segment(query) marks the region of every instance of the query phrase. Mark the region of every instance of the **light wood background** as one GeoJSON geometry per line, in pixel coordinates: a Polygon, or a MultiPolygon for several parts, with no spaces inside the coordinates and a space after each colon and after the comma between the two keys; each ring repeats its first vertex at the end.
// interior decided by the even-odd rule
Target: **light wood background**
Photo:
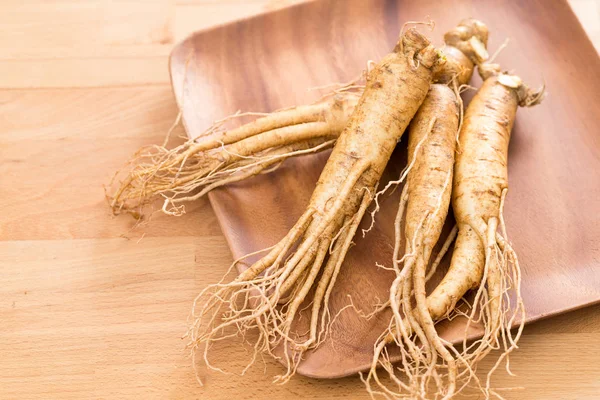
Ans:
{"type": "MultiPolygon", "coordinates": [[[[186,319],[195,295],[207,284],[219,280],[232,259],[207,200],[198,201],[183,218],[156,215],[149,225],[132,231],[133,221],[126,217],[112,218],[104,201],[102,186],[139,146],[162,141],[177,112],[169,84],[167,57],[173,45],[192,31],[293,4],[302,0],[178,0],[121,0],[4,0],[0,1],[0,297],[0,398],[62,398],[208,398],[212,399],[289,398],[367,398],[358,377],[327,381],[319,381],[298,377],[285,386],[270,385],[270,378],[281,367],[268,360],[266,377],[260,364],[244,377],[201,371],[207,386],[198,387],[182,335],[187,327],[186,319]]],[[[498,373],[497,386],[527,388],[505,393],[508,399],[598,399],[600,389],[600,305],[530,325],[511,363],[516,379],[498,373]]],[[[600,2],[596,0],[574,0],[570,2],[596,46],[600,48],[600,2]]],[[[230,369],[240,370],[245,353],[233,345],[222,348],[215,358],[230,369]]]]}

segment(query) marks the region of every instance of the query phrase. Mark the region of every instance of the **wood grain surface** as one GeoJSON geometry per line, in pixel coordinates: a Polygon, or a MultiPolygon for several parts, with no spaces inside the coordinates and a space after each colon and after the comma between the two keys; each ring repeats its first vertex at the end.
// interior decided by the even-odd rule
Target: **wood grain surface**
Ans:
{"type": "MultiPolygon", "coordinates": [[[[182,339],[191,302],[201,288],[221,277],[232,259],[211,207],[205,199],[194,204],[183,218],[170,218],[157,214],[147,226],[131,231],[133,221],[124,217],[112,218],[104,201],[102,186],[139,146],[160,142],[177,113],[169,82],[167,57],[174,44],[192,31],[294,3],[290,1],[255,0],[250,2],[193,0],[179,1],[75,1],[10,0],[0,2],[0,204],[3,211],[0,217],[0,399],[50,399],[111,398],[210,399],[368,398],[358,377],[322,381],[298,377],[285,386],[271,385],[268,377],[281,370],[277,363],[267,360],[267,376],[260,364],[244,377],[199,371],[207,379],[204,389],[198,386],[182,339]]],[[[530,325],[510,363],[518,377],[498,376],[497,385],[508,387],[526,386],[526,390],[506,392],[509,399],[596,399],[600,389],[600,307],[596,306],[530,325]]],[[[244,353],[232,345],[218,353],[218,361],[238,370],[244,353]]],[[[597,2],[576,0],[588,25],[597,2]]]]}
{"type": "MultiPolygon", "coordinates": [[[[199,136],[213,121],[238,111],[267,111],[315,101],[323,94],[305,89],[333,82],[348,82],[365,68],[365,60],[379,60],[395,46],[402,23],[427,15],[436,22],[436,30],[428,35],[436,42],[466,16],[473,16],[488,24],[492,53],[509,35],[513,42],[495,61],[517,73],[532,86],[544,76],[550,92],[567,93],[571,96],[549,95],[540,107],[519,110],[512,136],[509,158],[510,188],[504,213],[510,238],[519,255],[523,276],[521,288],[528,322],[595,303],[600,302],[600,275],[597,271],[600,249],[593,244],[600,241],[600,224],[586,216],[600,213],[600,158],[600,137],[588,122],[600,114],[600,86],[594,79],[600,69],[600,59],[566,2],[530,1],[527,12],[546,15],[532,23],[523,14],[523,4],[517,1],[476,3],[469,0],[453,1],[451,9],[441,10],[436,0],[412,2],[379,0],[328,0],[299,6],[195,34],[174,49],[171,58],[172,78],[177,99],[182,109],[184,123],[190,136],[199,136]],[[553,26],[558,17],[563,29],[560,33],[553,26]],[[565,131],[573,132],[565,142],[565,131]],[[559,40],[568,34],[570,42],[559,40]]],[[[318,378],[336,378],[370,368],[374,343],[390,322],[390,309],[367,321],[349,306],[351,301],[366,314],[387,298],[395,275],[377,266],[390,266],[394,240],[394,220],[398,209],[400,189],[379,199],[381,208],[368,235],[357,235],[340,271],[328,305],[332,315],[338,315],[324,344],[305,355],[297,373],[318,378]]],[[[210,192],[209,197],[235,259],[274,245],[290,230],[305,210],[329,153],[288,160],[277,171],[210,192]]],[[[406,136],[399,144],[380,183],[397,179],[406,164],[406,136]]],[[[438,323],[439,335],[451,342],[463,341],[466,318],[438,323]]],[[[449,251],[429,286],[431,291],[442,278],[452,257],[449,251]]],[[[242,271],[262,257],[260,253],[237,264],[242,271]]],[[[469,338],[479,337],[484,327],[471,323],[469,338]]],[[[363,219],[363,230],[371,224],[368,216],[363,219]]],[[[296,332],[305,332],[309,327],[299,324],[296,332]]],[[[449,218],[443,238],[454,222],[449,218]]],[[[310,308],[300,318],[310,319],[310,308]]]]}

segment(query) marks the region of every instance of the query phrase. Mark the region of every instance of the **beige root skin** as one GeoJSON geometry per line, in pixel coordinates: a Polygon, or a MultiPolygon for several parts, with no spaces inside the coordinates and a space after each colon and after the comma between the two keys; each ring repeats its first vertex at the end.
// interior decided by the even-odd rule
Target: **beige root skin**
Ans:
{"type": "Polygon", "coordinates": [[[455,81],[458,86],[464,85],[470,81],[474,68],[474,64],[465,54],[455,47],[446,45],[442,50],[446,58],[446,63],[435,71],[434,72],[434,81],[438,83],[443,83],[448,84],[455,81]]]}
{"type": "Polygon", "coordinates": [[[520,291],[520,270],[516,254],[507,241],[502,212],[504,201],[508,188],[507,161],[509,139],[518,106],[527,106],[540,103],[544,90],[534,91],[525,86],[517,76],[499,73],[496,66],[483,64],[479,70],[486,79],[467,109],[460,135],[461,152],[457,155],[453,187],[452,202],[459,232],[449,270],[441,282],[426,300],[432,318],[439,319],[452,314],[456,303],[470,289],[479,287],[469,315],[467,329],[475,321],[482,321],[485,330],[482,338],[469,345],[464,340],[462,352],[455,350],[464,370],[473,370],[477,362],[494,349],[502,349],[502,353],[494,367],[490,370],[485,386],[481,387],[487,399],[493,394],[490,384],[491,376],[501,362],[515,347],[524,323],[524,309],[520,291]],[[514,294],[514,306],[509,305],[508,295],[511,290],[514,294]],[[516,334],[510,332],[516,322],[518,327],[516,334]],[[502,236],[497,231],[499,225],[502,229],[502,236]]]}
{"type": "Polygon", "coordinates": [[[172,215],[178,215],[184,212],[183,206],[178,206],[178,204],[184,203],[196,200],[204,196],[211,191],[222,186],[245,180],[257,175],[271,172],[279,167],[283,161],[289,158],[318,152],[332,148],[335,143],[335,138],[324,137],[302,141],[282,146],[273,149],[269,149],[265,154],[243,160],[233,163],[227,168],[210,174],[203,180],[203,184],[198,192],[194,194],[187,194],[198,189],[196,186],[197,180],[190,186],[182,185],[171,191],[178,194],[176,198],[168,197],[164,200],[163,212],[172,215]]]}
{"type": "MultiPolygon", "coordinates": [[[[467,110],[460,132],[460,146],[455,165],[452,200],[459,231],[449,271],[435,290],[428,297],[425,292],[426,268],[432,246],[440,235],[432,236],[433,243],[415,239],[431,214],[406,210],[406,251],[409,255],[402,270],[395,266],[398,276],[390,291],[390,303],[395,316],[388,329],[375,346],[375,355],[371,370],[365,380],[369,392],[382,394],[387,397],[427,397],[427,389],[433,380],[437,389],[436,398],[441,395],[447,400],[472,381],[483,391],[486,399],[496,394],[491,387],[491,376],[516,345],[523,328],[524,308],[520,293],[520,270],[516,254],[507,241],[502,211],[508,186],[507,169],[508,142],[518,106],[529,106],[540,103],[544,90],[534,91],[525,86],[517,76],[499,73],[499,67],[493,64],[481,64],[478,69],[485,81],[467,110]],[[461,351],[439,338],[434,327],[435,320],[465,314],[468,321],[461,351]],[[409,377],[409,385],[397,383],[384,346],[397,341],[399,337],[408,350],[401,347],[401,365],[399,369],[409,377]],[[484,386],[474,374],[477,363],[493,349],[502,349],[501,355],[489,372],[484,386]],[[470,289],[479,287],[469,314],[455,310],[456,302],[470,289]],[[481,321],[485,330],[483,337],[470,345],[466,340],[470,324],[481,321]],[[376,367],[378,362],[398,386],[397,392],[385,387],[377,377],[376,367]],[[412,275],[416,303],[414,307],[405,297],[410,284],[406,277],[412,275]],[[398,295],[399,279],[405,279],[404,293],[398,295]],[[516,303],[511,307],[508,294],[512,289],[516,303]],[[416,356],[414,342],[418,336],[421,345],[416,356]],[[519,327],[514,335],[510,330],[517,322],[519,327]],[[379,390],[372,390],[371,381],[376,382],[379,390]],[[415,328],[421,328],[426,338],[420,333],[415,328]]],[[[469,30],[465,28],[446,42],[458,48],[465,48],[455,38],[465,39],[469,30]]],[[[428,180],[424,184],[433,193],[437,193],[428,180]]],[[[400,208],[411,202],[410,196],[407,204],[403,194],[400,208]]],[[[427,160],[427,165],[435,165],[435,159],[427,160]]],[[[474,63],[479,64],[482,60],[471,57],[474,63]]]]}
{"type": "Polygon", "coordinates": [[[141,215],[143,207],[164,196],[164,212],[175,214],[183,213],[183,207],[176,205],[183,202],[193,200],[220,186],[245,179],[268,170],[288,158],[312,152],[322,151],[331,147],[346,124],[358,100],[358,94],[351,92],[340,92],[314,105],[301,106],[268,114],[238,128],[220,132],[220,124],[216,124],[201,137],[170,150],[160,146],[140,150],[132,162],[134,167],[116,174],[125,176],[108,198],[114,214],[126,212],[141,215]]]}
{"type": "Polygon", "coordinates": [[[210,366],[207,354],[211,345],[225,335],[227,329],[242,335],[249,331],[259,331],[259,337],[254,347],[255,351],[271,353],[278,347],[283,349],[283,358],[289,369],[276,380],[284,382],[292,376],[305,351],[318,346],[327,333],[329,315],[328,300],[345,257],[360,221],[372,199],[372,195],[395,146],[427,94],[432,78],[432,69],[440,54],[421,34],[412,29],[404,33],[398,46],[369,72],[365,89],[347,126],[340,136],[315,188],[306,212],[288,234],[264,257],[255,263],[230,284],[213,286],[202,293],[197,302],[194,324],[190,331],[191,345],[194,350],[204,348],[205,363],[210,366]],[[292,328],[297,321],[298,310],[309,291],[314,288],[308,337],[299,337],[292,328]],[[331,254],[323,259],[323,249],[331,249],[331,254]]]}
{"type": "Polygon", "coordinates": [[[455,92],[445,85],[436,84],[431,86],[429,93],[414,119],[409,130],[409,165],[412,165],[402,195],[395,224],[396,238],[393,263],[397,276],[390,289],[390,305],[394,316],[390,323],[388,331],[376,344],[372,367],[364,380],[370,393],[381,392],[391,397],[411,396],[415,398],[427,396],[432,380],[439,392],[448,399],[455,393],[457,381],[457,370],[454,358],[437,334],[427,306],[425,283],[427,279],[427,267],[433,249],[439,238],[449,208],[457,129],[459,124],[459,106],[455,92]],[[398,341],[402,357],[397,370],[410,378],[407,384],[398,384],[399,379],[384,353],[385,345],[398,341]],[[376,369],[379,364],[398,387],[391,388],[383,384],[376,369]],[[402,231],[401,225],[404,220],[405,256],[399,261],[402,231]],[[412,303],[412,293],[416,302],[412,303]]]}
{"type": "MultiPolygon", "coordinates": [[[[491,386],[491,377],[495,371],[516,347],[523,328],[524,308],[520,291],[521,274],[517,255],[508,242],[502,212],[508,186],[507,167],[508,142],[518,105],[526,106],[540,103],[544,90],[534,91],[524,86],[518,77],[500,73],[497,66],[483,64],[480,71],[486,80],[467,110],[460,135],[461,152],[457,155],[454,172],[452,202],[459,230],[450,267],[442,281],[425,300],[427,312],[418,305],[423,303],[422,269],[418,270],[409,258],[401,272],[415,275],[414,284],[417,304],[414,310],[407,301],[401,308],[402,314],[395,312],[395,320],[390,323],[389,332],[376,344],[375,357],[388,373],[392,370],[384,354],[385,346],[401,337],[407,347],[412,350],[411,325],[401,321],[416,310],[421,322],[430,323],[443,318],[461,315],[453,308],[469,289],[477,288],[475,299],[467,316],[468,322],[461,351],[443,341],[455,362],[447,362],[448,353],[438,353],[448,368],[448,381],[452,383],[451,373],[455,376],[457,393],[474,379],[486,399],[496,395],[491,386]],[[500,349],[501,353],[493,367],[489,371],[485,382],[480,382],[474,374],[477,363],[495,349],[500,349]],[[485,330],[482,338],[472,343],[467,343],[466,338],[470,325],[481,321],[485,330]],[[514,300],[512,307],[507,298],[511,290],[514,300]],[[518,329],[514,333],[510,330],[516,324],[518,329]]],[[[431,338],[436,338],[433,330],[425,328],[429,333],[422,349],[427,351],[412,359],[410,352],[401,349],[402,359],[400,369],[408,374],[411,384],[408,393],[416,387],[422,390],[421,395],[425,396],[427,377],[430,373],[439,391],[448,399],[451,395],[450,384],[440,390],[440,378],[428,368],[421,374],[416,366],[432,362],[427,354],[440,349],[431,338]],[[421,379],[421,386],[414,383],[416,377],[421,379]]],[[[381,389],[381,383],[375,372],[375,360],[366,382],[375,381],[381,389]]],[[[390,388],[378,391],[390,395],[390,388]]],[[[401,391],[390,397],[402,397],[401,391]]],[[[423,254],[429,254],[424,245],[423,254]]],[[[399,388],[408,391],[401,384],[399,388]]]]}

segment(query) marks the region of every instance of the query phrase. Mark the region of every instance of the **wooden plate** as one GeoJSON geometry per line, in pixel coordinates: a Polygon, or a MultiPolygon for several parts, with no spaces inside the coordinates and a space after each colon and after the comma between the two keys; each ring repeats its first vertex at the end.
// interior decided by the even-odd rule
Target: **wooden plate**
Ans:
{"type": "MultiPolygon", "coordinates": [[[[174,90],[189,136],[196,137],[214,121],[238,110],[266,111],[314,101],[319,94],[306,88],[352,79],[365,67],[367,60],[378,60],[393,48],[403,22],[431,17],[437,24],[430,37],[439,45],[444,32],[469,15],[487,22],[491,32],[490,47],[492,53],[508,36],[512,40],[497,60],[508,69],[513,69],[533,86],[545,81],[550,95],[540,107],[519,110],[510,148],[510,186],[505,213],[511,239],[519,253],[523,271],[523,296],[526,302],[528,322],[600,301],[600,59],[566,1],[423,1],[415,2],[374,0],[330,1],[309,3],[195,34],[174,48],[170,65],[174,90]]],[[[328,154],[287,161],[279,170],[211,193],[210,200],[235,258],[275,244],[302,214],[328,154]]],[[[358,236],[347,258],[330,304],[333,314],[352,300],[366,310],[386,298],[392,275],[374,264],[390,264],[393,218],[398,203],[397,192],[384,200],[375,229],[364,238],[358,236]]],[[[388,321],[389,314],[366,321],[348,309],[334,323],[331,338],[323,346],[308,355],[297,371],[303,375],[326,378],[345,376],[366,368],[371,359],[372,345],[388,321]]],[[[386,178],[395,177],[404,164],[405,139],[392,159],[386,178]]],[[[460,320],[440,326],[443,337],[455,341],[462,333],[460,320]]]]}

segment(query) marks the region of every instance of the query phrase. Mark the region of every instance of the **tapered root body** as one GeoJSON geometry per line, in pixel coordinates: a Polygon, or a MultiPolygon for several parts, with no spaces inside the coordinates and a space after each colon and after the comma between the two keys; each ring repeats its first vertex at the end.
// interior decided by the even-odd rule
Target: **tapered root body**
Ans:
{"type": "Polygon", "coordinates": [[[427,307],[425,284],[428,264],[432,251],[440,236],[447,214],[450,201],[456,139],[459,122],[459,106],[455,92],[445,85],[435,84],[431,88],[428,95],[411,124],[409,132],[409,162],[410,169],[402,195],[396,226],[395,259],[402,242],[400,236],[402,219],[405,219],[404,232],[405,252],[403,269],[398,260],[393,260],[397,276],[390,290],[390,303],[394,317],[390,322],[389,335],[383,336],[377,344],[373,365],[365,381],[370,392],[372,379],[388,396],[426,396],[429,380],[436,380],[438,392],[450,396],[455,391],[457,376],[454,359],[438,336],[427,307]],[[382,346],[393,341],[401,342],[400,348],[403,355],[398,369],[410,378],[410,384],[406,386],[398,385],[397,392],[383,385],[377,375],[376,367],[379,362],[396,383],[394,368],[385,367],[388,361],[382,357],[382,346]],[[448,370],[448,374],[441,374],[440,369],[448,370]],[[414,307],[411,297],[414,292],[414,307]]]}
{"type": "Polygon", "coordinates": [[[517,108],[517,96],[511,90],[497,83],[496,78],[486,80],[466,111],[464,126],[459,137],[461,152],[456,159],[454,189],[452,197],[454,213],[459,227],[459,232],[449,271],[428,299],[433,314],[439,319],[452,310],[455,304],[468,290],[478,286],[482,279],[485,261],[484,255],[485,251],[483,224],[493,217],[499,218],[501,192],[508,186],[507,165],[508,143],[517,108]]]}
{"type": "Polygon", "coordinates": [[[432,69],[438,59],[438,53],[421,34],[411,29],[403,35],[397,47],[369,72],[364,91],[346,127],[339,137],[311,197],[307,210],[290,232],[266,255],[228,285],[216,286],[211,295],[208,291],[191,332],[193,348],[204,345],[205,355],[212,342],[219,340],[227,326],[243,333],[255,329],[261,335],[253,348],[270,353],[279,348],[288,367],[287,371],[277,379],[284,382],[292,376],[304,352],[319,345],[327,333],[330,318],[328,301],[359,223],[371,200],[379,180],[396,144],[426,96],[432,79],[432,69]],[[299,335],[293,330],[302,303],[313,289],[310,323],[307,335],[299,335]]]}
{"type": "Polygon", "coordinates": [[[184,210],[175,204],[196,199],[218,187],[245,179],[272,169],[288,158],[331,148],[348,121],[359,98],[358,94],[344,91],[316,104],[297,107],[272,113],[234,129],[221,132],[218,124],[209,129],[206,134],[171,150],[157,146],[141,150],[133,161],[133,167],[123,173],[124,178],[108,198],[114,213],[129,212],[140,214],[144,206],[161,197],[165,200],[164,212],[178,214],[184,210]]]}
{"type": "Polygon", "coordinates": [[[431,86],[428,96],[418,112],[410,129],[408,149],[409,155],[409,165],[414,159],[414,163],[407,179],[408,199],[406,210],[406,217],[405,234],[406,238],[413,238],[417,233],[418,227],[425,218],[428,224],[423,228],[428,234],[423,236],[422,245],[431,251],[437,242],[447,214],[450,198],[455,145],[456,141],[456,131],[458,127],[458,103],[454,92],[445,85],[436,84],[431,86]],[[430,125],[432,120],[436,120],[434,124],[430,125]]]}
{"type": "Polygon", "coordinates": [[[482,279],[484,262],[484,247],[481,239],[476,232],[468,225],[460,226],[455,245],[452,261],[446,276],[427,298],[427,303],[430,314],[433,319],[438,320],[444,317],[449,311],[453,310],[456,304],[468,290],[478,287],[482,279]]]}
{"type": "Polygon", "coordinates": [[[477,289],[473,303],[467,313],[467,325],[462,350],[454,350],[462,376],[468,381],[472,378],[476,363],[493,349],[503,349],[497,362],[489,372],[485,385],[480,385],[486,398],[491,397],[490,377],[500,363],[516,346],[524,321],[524,309],[520,291],[520,271],[517,256],[506,240],[496,231],[503,222],[502,207],[508,188],[508,177],[507,162],[509,141],[518,106],[538,104],[543,92],[535,92],[524,86],[519,78],[513,75],[489,73],[489,66],[483,65],[483,75],[486,79],[467,109],[459,138],[460,153],[456,157],[452,198],[453,209],[459,230],[449,270],[440,283],[427,299],[429,314],[435,320],[454,315],[456,302],[470,289],[477,289]],[[480,321],[484,328],[483,338],[469,345],[466,341],[467,331],[474,321],[480,321]],[[517,333],[513,335],[510,330],[516,323],[518,327],[517,333]],[[512,307],[508,299],[509,291],[513,292],[512,307]]]}

